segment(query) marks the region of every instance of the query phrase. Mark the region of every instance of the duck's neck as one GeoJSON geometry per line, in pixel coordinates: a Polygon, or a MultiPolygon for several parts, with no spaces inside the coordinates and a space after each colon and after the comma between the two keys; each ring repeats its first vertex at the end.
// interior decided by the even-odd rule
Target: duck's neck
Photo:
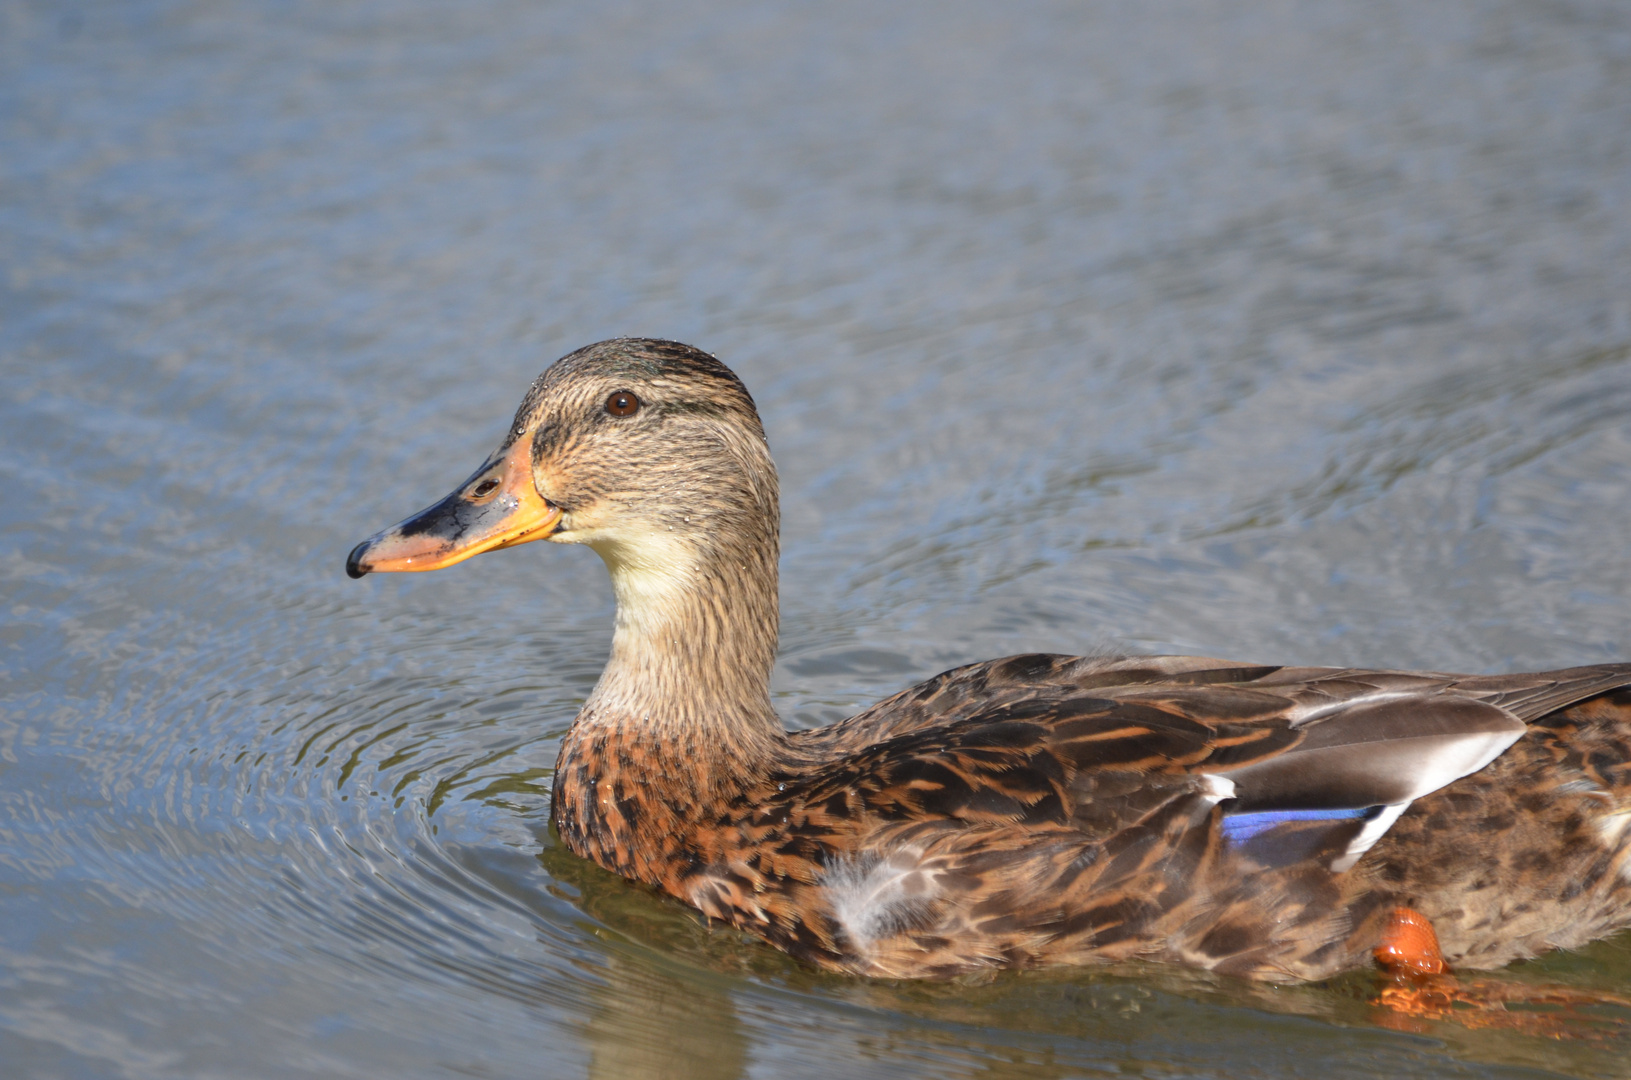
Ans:
{"type": "Polygon", "coordinates": [[[777,546],[773,520],[768,528],[724,541],[715,536],[698,543],[679,540],[666,531],[645,535],[639,544],[596,545],[610,569],[618,604],[610,660],[573,728],[578,739],[597,738],[651,751],[653,788],[674,787],[682,797],[719,795],[765,773],[776,764],[786,747],[785,731],[770,702],[769,681],[777,644],[777,546]]]}
{"type": "Polygon", "coordinates": [[[647,535],[641,548],[596,545],[611,570],[619,606],[611,656],[599,681],[564,740],[555,775],[553,819],[568,848],[620,874],[683,892],[680,875],[712,858],[697,829],[788,762],[788,737],[769,701],[768,685],[777,636],[776,544],[773,530],[752,544],[698,549],[647,535]]]}

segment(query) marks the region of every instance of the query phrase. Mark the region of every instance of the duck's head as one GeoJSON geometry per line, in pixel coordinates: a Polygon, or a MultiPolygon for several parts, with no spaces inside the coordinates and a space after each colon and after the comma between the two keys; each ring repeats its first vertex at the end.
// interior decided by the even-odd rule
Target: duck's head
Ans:
{"type": "Polygon", "coordinates": [[[700,574],[768,556],[773,583],[778,518],[776,477],[753,400],[735,374],[714,358],[678,342],[620,338],[583,348],[555,362],[533,383],[499,449],[444,500],[357,545],[346,562],[352,578],[372,572],[434,570],[487,551],[542,539],[594,547],[612,570],[620,601],[652,601],[700,574]]]}

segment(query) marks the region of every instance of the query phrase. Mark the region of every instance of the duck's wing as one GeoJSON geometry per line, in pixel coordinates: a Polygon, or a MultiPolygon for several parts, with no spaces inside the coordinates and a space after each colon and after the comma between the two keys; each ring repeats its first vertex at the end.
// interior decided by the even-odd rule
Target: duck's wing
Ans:
{"type": "Polygon", "coordinates": [[[1081,661],[1062,656],[1015,657],[946,673],[856,718],[853,724],[897,733],[845,755],[807,790],[801,802],[837,819],[1073,827],[1091,844],[1180,815],[1209,830],[1213,806],[1219,810],[1215,842],[1271,867],[1317,857],[1333,871],[1347,870],[1415,800],[1485,766],[1523,734],[1528,720],[1615,687],[1631,684],[1631,665],[1612,665],[1519,676],[1471,677],[1426,673],[1270,667],[1173,657],[1081,661]]]}
{"type": "MultiPolygon", "coordinates": [[[[1184,769],[1215,795],[1220,809],[1219,830],[1224,844],[1269,867],[1317,857],[1336,873],[1347,869],[1384,834],[1413,801],[1485,766],[1526,732],[1526,723],[1501,706],[1457,693],[1442,679],[1424,676],[1358,678],[1323,674],[1312,680],[1287,681],[1279,687],[1191,687],[1123,692],[1116,696],[1117,716],[1132,710],[1155,725],[1154,714],[1183,716],[1212,730],[1205,756],[1184,769]]],[[[1087,779],[1104,770],[1090,751],[1071,753],[1087,779]]]]}
{"type": "Polygon", "coordinates": [[[805,882],[828,922],[789,922],[787,947],[814,957],[827,948],[842,968],[882,974],[944,973],[1041,956],[1109,959],[1154,955],[1255,977],[1309,979],[1352,965],[1375,942],[1355,937],[1378,897],[1346,872],[1417,799],[1483,767],[1525,733],[1526,722],[1631,681],[1631,664],[1498,678],[1341,669],[1279,668],[1173,658],[1081,662],[1061,657],[1019,657],[946,673],[835,729],[804,735],[813,751],[829,739],[823,764],[790,776],[743,820],[745,838],[762,837],[756,867],[805,882]],[[802,944],[820,924],[824,946],[802,944]],[[854,747],[869,728],[883,737],[854,747]]]}
{"type": "Polygon", "coordinates": [[[1246,664],[1211,658],[1180,656],[1075,656],[1059,654],[1023,654],[954,668],[907,689],[838,724],[799,735],[821,743],[827,753],[854,752],[883,739],[920,730],[936,729],[983,714],[996,705],[1011,705],[1031,701],[1067,701],[1100,689],[1158,684],[1225,685],[1268,677],[1287,669],[1279,666],[1246,664]]]}

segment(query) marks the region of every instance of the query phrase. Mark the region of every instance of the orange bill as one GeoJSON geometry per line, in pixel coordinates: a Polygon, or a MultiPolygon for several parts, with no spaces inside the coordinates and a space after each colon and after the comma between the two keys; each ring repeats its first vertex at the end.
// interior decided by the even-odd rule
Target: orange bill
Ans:
{"type": "Polygon", "coordinates": [[[547,537],[559,523],[563,511],[538,494],[532,476],[530,439],[522,438],[490,459],[446,499],[359,544],[348,556],[346,570],[355,579],[371,572],[427,571],[450,566],[483,552],[547,537]]]}

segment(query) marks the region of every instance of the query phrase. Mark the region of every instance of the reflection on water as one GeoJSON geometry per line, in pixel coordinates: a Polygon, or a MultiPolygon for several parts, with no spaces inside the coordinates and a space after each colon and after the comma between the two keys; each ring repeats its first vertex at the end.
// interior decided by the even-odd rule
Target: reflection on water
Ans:
{"type": "Polygon", "coordinates": [[[591,1049],[588,1075],[596,1080],[695,1078],[699,1080],[732,1080],[743,1075],[748,1059],[746,1041],[738,1025],[728,993],[721,987],[696,978],[684,979],[645,970],[624,958],[612,957],[608,966],[606,984],[590,994],[595,1006],[584,1033],[591,1049]]]}
{"type": "Polygon", "coordinates": [[[624,331],[688,339],[736,366],[760,404],[785,486],[784,644],[773,691],[789,724],[824,724],[951,664],[1028,649],[1087,651],[1108,643],[1274,661],[1491,670],[1625,659],[1631,394],[1630,15],[1613,3],[1224,7],[1200,4],[550,5],[81,3],[0,4],[0,987],[0,1072],[42,1076],[901,1077],[1631,1075],[1631,938],[1488,976],[1511,1006],[1410,1020],[1381,1007],[1369,973],[1310,987],[1268,989],[1165,968],[1035,972],[946,984],[864,983],[824,976],[563,853],[546,826],[557,739],[599,674],[612,607],[600,562],[582,549],[498,553],[423,580],[344,578],[348,547],[468,475],[539,368],[571,348],[624,331]]]}

